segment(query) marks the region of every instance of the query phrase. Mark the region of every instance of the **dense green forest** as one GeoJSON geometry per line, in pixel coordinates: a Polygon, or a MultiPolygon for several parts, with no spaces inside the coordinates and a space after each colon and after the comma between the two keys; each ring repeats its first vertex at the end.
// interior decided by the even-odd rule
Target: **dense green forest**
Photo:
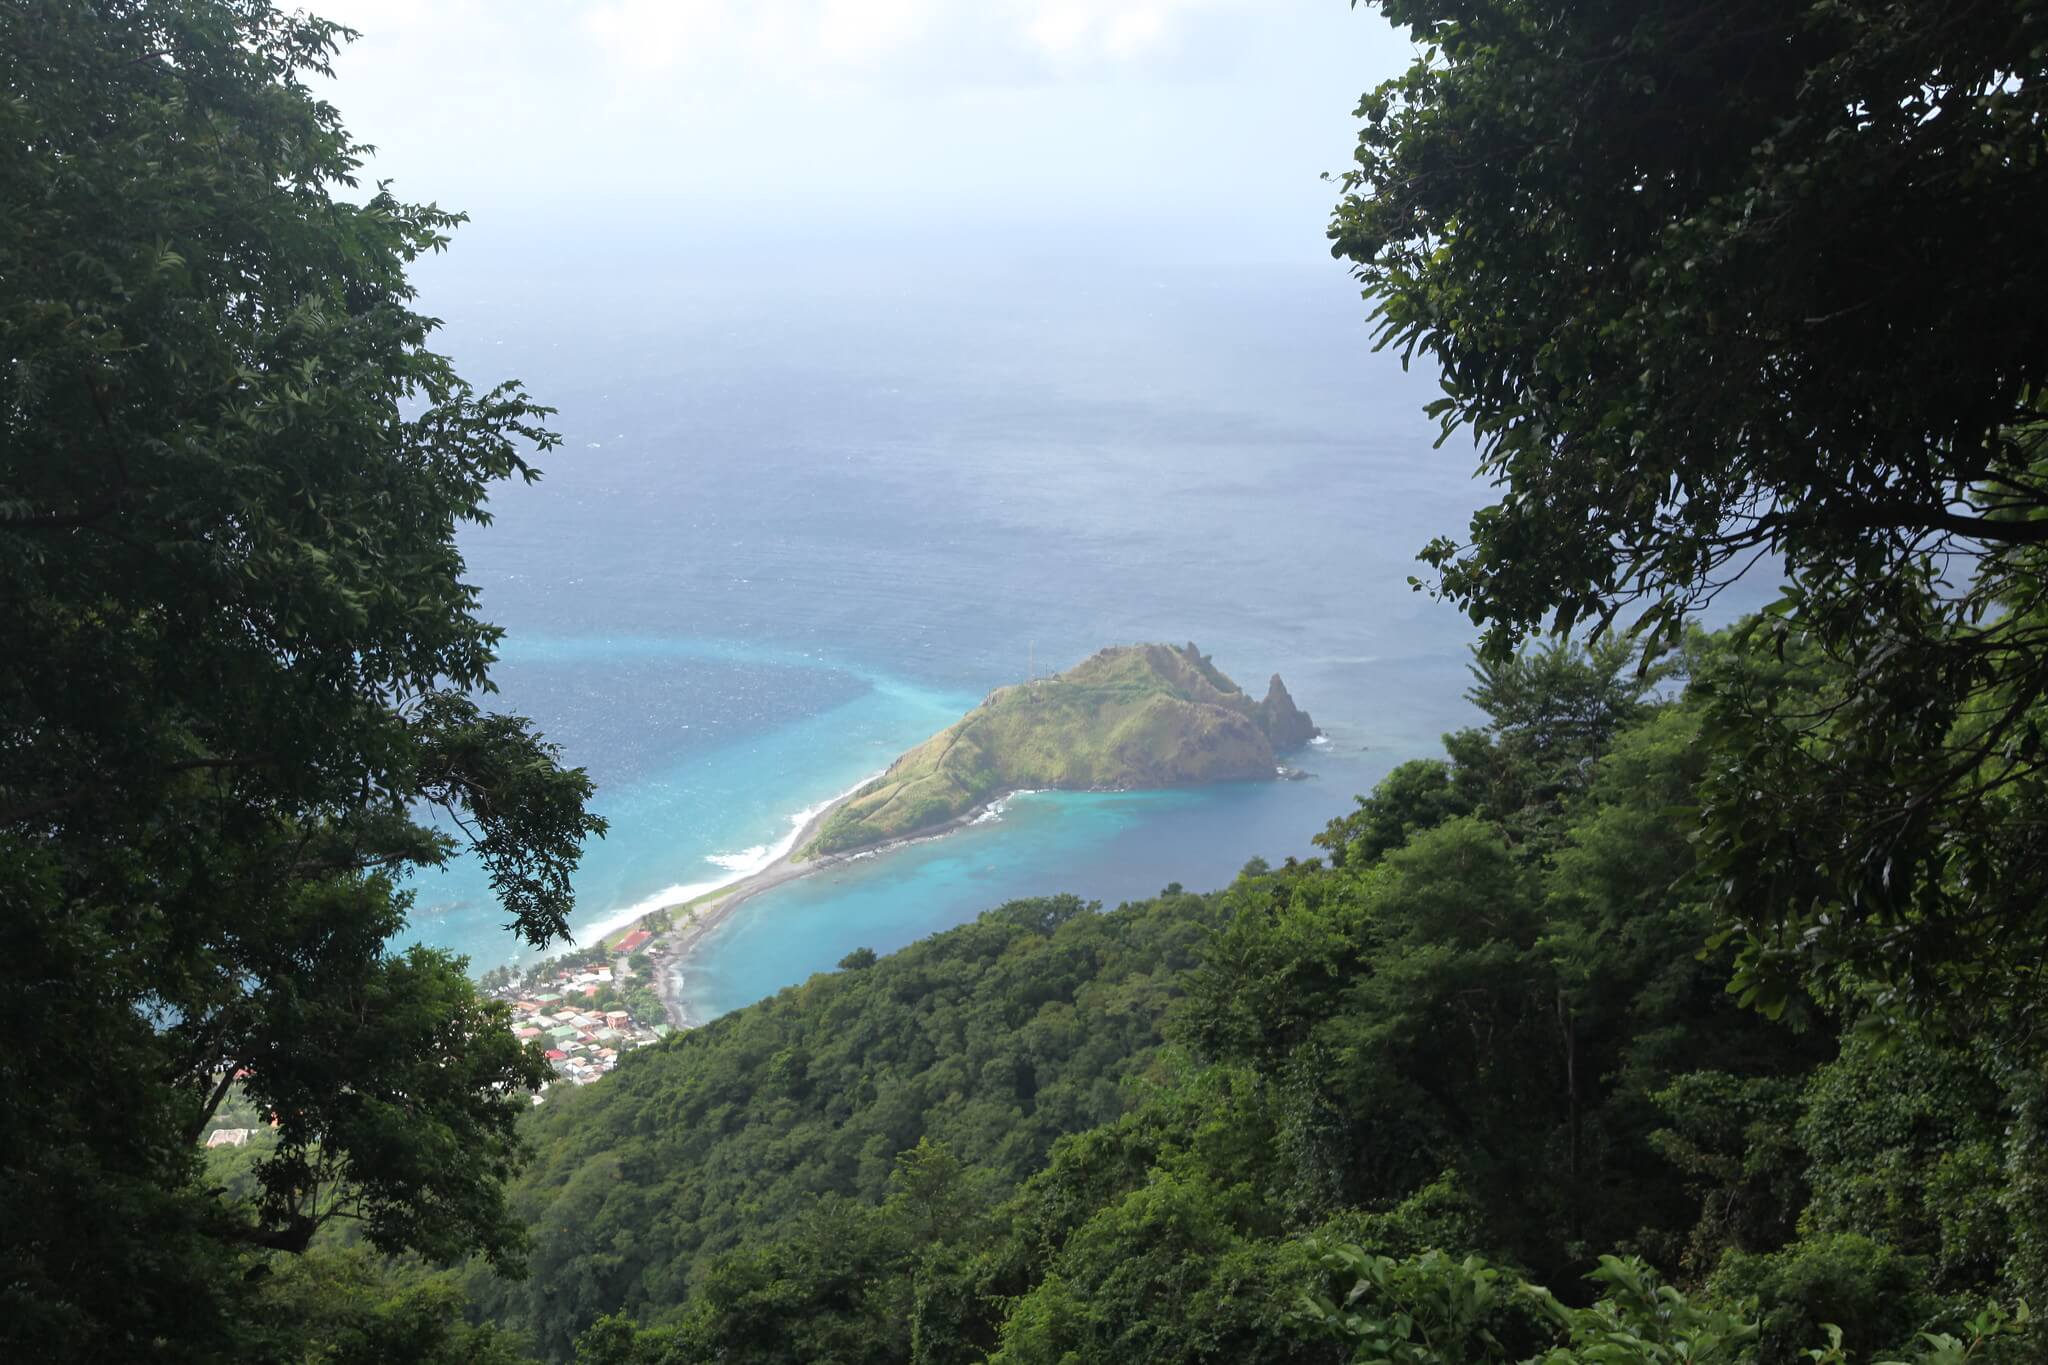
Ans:
{"type": "Polygon", "coordinates": [[[476,1306],[553,1357],[587,1361],[1348,1360],[1377,1339],[1396,1360],[1522,1360],[1564,1341],[1590,1351],[1608,1321],[1572,1317],[1596,1301],[1648,1341],[1721,1340],[1687,1359],[1794,1362],[1840,1327],[1843,1360],[1935,1358],[1921,1332],[2019,1349],[2004,1315],[2041,1290],[2025,1269],[2012,1096],[1981,1048],[1896,1033],[1863,1008],[1763,1015],[1727,992],[1734,949],[1715,949],[1690,807],[1706,758],[1699,695],[1719,677],[1751,667],[1725,639],[1692,641],[1679,679],[1640,671],[1627,649],[1540,651],[1476,669],[1491,725],[1449,737],[1446,759],[1408,763],[1317,838],[1325,857],[1281,868],[1254,865],[1220,893],[1179,891],[1096,915],[1068,898],[1012,904],[898,954],[830,973],[632,1059],[610,1081],[546,1107],[526,1127],[536,1155],[511,1200],[536,1233],[528,1280],[473,1279],[476,1306]],[[1683,1286],[1684,1304],[1658,1306],[1658,1284],[1683,1286]]]}
{"type": "Polygon", "coordinates": [[[558,439],[517,384],[475,389],[437,352],[407,273],[461,218],[355,185],[365,152],[315,90],[347,33],[259,0],[8,0],[0,31],[0,1031],[0,1357],[32,1361],[1131,1362],[2006,1362],[2048,1355],[2027,1307],[2048,1302],[2048,419],[2048,2],[1685,0],[1651,7],[1561,0],[1376,0],[1418,43],[1413,67],[1365,95],[1329,238],[1364,290],[1381,344],[1441,372],[1444,434],[1470,434],[1494,502],[1423,549],[1429,588],[1479,629],[1473,698],[1489,721],[1389,777],[1318,836],[1319,856],[1107,911],[1049,894],[632,1053],[607,1080],[530,1109],[545,1068],[449,954],[390,948],[411,907],[403,874],[474,852],[524,942],[563,938],[593,787],[527,720],[488,709],[499,630],[479,618],[455,537],[558,439]],[[1737,577],[1774,574],[1775,603],[1718,635],[1696,622],[1737,577]],[[268,1130],[257,1146],[207,1158],[199,1139],[229,1109],[268,1130]]]}

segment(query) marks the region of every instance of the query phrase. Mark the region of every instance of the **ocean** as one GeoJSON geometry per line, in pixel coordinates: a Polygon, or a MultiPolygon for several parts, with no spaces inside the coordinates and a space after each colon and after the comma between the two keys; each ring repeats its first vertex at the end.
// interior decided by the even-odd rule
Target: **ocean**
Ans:
{"type": "MultiPolygon", "coordinates": [[[[1194,890],[1224,885],[1248,859],[1310,855],[1312,836],[1399,761],[1436,752],[1440,733],[1476,719],[1466,700],[1469,623],[1408,585],[1425,540],[1461,530],[1479,497],[1468,443],[1433,452],[1432,377],[1371,350],[1364,303],[1335,264],[1218,267],[901,260],[891,267],[717,270],[650,249],[629,260],[461,248],[423,273],[424,307],[450,320],[441,342],[475,384],[515,376],[559,411],[542,482],[496,493],[493,523],[462,540],[486,617],[508,628],[494,705],[528,716],[596,779],[610,835],[588,847],[576,884],[579,939],[748,873],[784,848],[807,812],[863,780],[999,686],[1121,642],[1193,640],[1255,697],[1276,671],[1328,735],[1298,760],[1314,779],[1150,793],[1025,795],[958,835],[875,856],[752,898],[711,938],[684,985],[692,1015],[721,1013],[829,968],[856,946],[890,951],[1015,897],[1068,891],[1110,905],[1178,882],[1194,890]]],[[[409,938],[464,953],[475,971],[524,957],[474,866],[418,877],[409,938]]]]}

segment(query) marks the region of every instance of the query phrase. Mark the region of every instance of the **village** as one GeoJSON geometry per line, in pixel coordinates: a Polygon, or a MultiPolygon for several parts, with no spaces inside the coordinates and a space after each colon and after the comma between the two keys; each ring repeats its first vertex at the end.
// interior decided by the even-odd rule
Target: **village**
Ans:
{"type": "MultiPolygon", "coordinates": [[[[538,963],[522,972],[500,967],[484,974],[478,985],[486,996],[505,1001],[512,1009],[511,1029],[518,1039],[541,1046],[557,1081],[582,1086],[612,1071],[625,1051],[657,1041],[673,1031],[665,1019],[663,1006],[650,985],[657,965],[644,952],[655,934],[638,926],[607,944],[602,941],[583,952],[538,963]]],[[[261,1113],[249,1104],[237,1085],[202,1137],[205,1148],[247,1148],[266,1131],[261,1113]]],[[[543,1103],[550,1081],[532,1098],[535,1105],[543,1103]]],[[[237,1082],[249,1074],[238,1070],[237,1082]]]]}
{"type": "MultiPolygon", "coordinates": [[[[586,952],[537,964],[518,976],[509,972],[487,974],[482,983],[487,993],[510,1004],[515,1037],[545,1047],[545,1056],[557,1079],[576,1086],[590,1083],[613,1070],[625,1052],[657,1041],[672,1031],[649,983],[654,968],[642,951],[653,936],[646,928],[635,928],[608,946],[601,943],[586,952]]],[[[548,1086],[544,1085],[533,1101],[541,1104],[548,1086]]]]}

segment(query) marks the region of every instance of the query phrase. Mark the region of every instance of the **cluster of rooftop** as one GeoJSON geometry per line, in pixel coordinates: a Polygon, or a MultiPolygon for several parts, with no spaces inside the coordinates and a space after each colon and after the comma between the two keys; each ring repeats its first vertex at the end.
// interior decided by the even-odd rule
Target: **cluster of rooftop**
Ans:
{"type": "Polygon", "coordinates": [[[635,1017],[631,999],[648,994],[625,987],[632,972],[622,957],[618,965],[542,965],[524,978],[493,992],[512,1004],[514,1036],[541,1045],[557,1079],[572,1084],[586,1084],[613,1070],[624,1052],[656,1041],[671,1031],[668,1023],[635,1017]]]}

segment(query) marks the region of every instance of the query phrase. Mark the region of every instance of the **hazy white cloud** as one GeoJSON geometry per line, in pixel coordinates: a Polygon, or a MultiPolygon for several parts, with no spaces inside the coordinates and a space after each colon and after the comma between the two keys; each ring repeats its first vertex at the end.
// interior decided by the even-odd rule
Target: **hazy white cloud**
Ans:
{"type": "Polygon", "coordinates": [[[818,70],[841,71],[877,62],[927,34],[936,16],[937,0],[604,0],[585,11],[584,26],[603,57],[628,72],[665,72],[678,68],[743,70],[760,77],[799,78],[818,70]]]}
{"type": "Polygon", "coordinates": [[[630,71],[662,71],[686,61],[706,59],[744,34],[734,7],[723,0],[611,0],[589,7],[583,15],[583,28],[609,60],[630,71]]]}
{"type": "Polygon", "coordinates": [[[297,0],[302,6],[317,15],[358,31],[366,41],[388,45],[403,45],[419,50],[463,44],[485,52],[516,36],[514,7],[485,0],[432,0],[432,4],[411,0],[297,0]]]}
{"type": "Polygon", "coordinates": [[[1006,6],[1022,34],[1042,53],[1059,60],[1090,59],[1126,60],[1136,58],[1161,44],[1179,23],[1201,11],[1236,9],[1251,12],[1256,6],[1236,0],[1013,0],[1006,6]]]}
{"type": "Polygon", "coordinates": [[[931,0],[826,0],[817,7],[816,48],[825,59],[835,62],[857,62],[894,49],[928,27],[934,6],[931,0]]]}
{"type": "Polygon", "coordinates": [[[916,49],[1012,58],[990,64],[1004,71],[1019,57],[1069,65],[1078,61],[1133,61],[1160,47],[1184,21],[1202,12],[1256,10],[1255,0],[933,0],[602,0],[584,10],[583,27],[607,59],[625,71],[641,73],[736,63],[760,75],[797,79],[823,70],[843,76],[878,67],[916,49]]]}
{"type": "MultiPolygon", "coordinates": [[[[1317,176],[1346,164],[1357,94],[1406,64],[1409,46],[1380,19],[1336,0],[579,0],[299,0],[364,35],[340,55],[330,97],[354,134],[379,148],[366,175],[393,177],[400,193],[476,210],[480,226],[540,212],[624,221],[639,213],[699,223],[771,220],[830,244],[839,224],[862,218],[924,225],[952,217],[1087,225],[1112,219],[1171,221],[1175,235],[1225,256],[1252,235],[1317,255],[1330,192],[1317,176]]],[[[1017,232],[990,249],[1019,249],[1017,232]]]]}

